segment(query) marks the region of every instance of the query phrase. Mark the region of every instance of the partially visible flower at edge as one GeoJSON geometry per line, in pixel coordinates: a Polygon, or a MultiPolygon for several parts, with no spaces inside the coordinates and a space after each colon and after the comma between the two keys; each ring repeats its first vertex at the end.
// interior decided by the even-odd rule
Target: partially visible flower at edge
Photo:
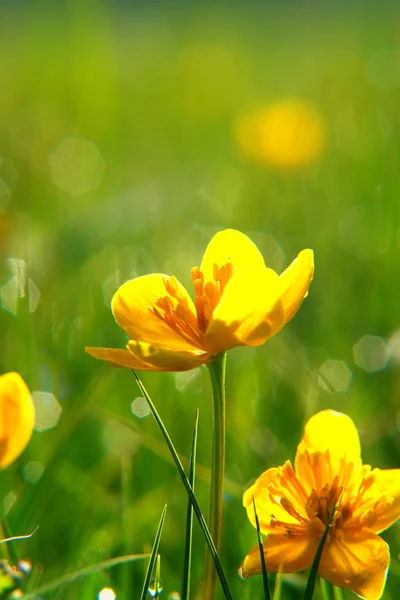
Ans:
{"type": "MultiPolygon", "coordinates": [[[[263,542],[267,571],[291,573],[310,568],[330,515],[336,506],[331,529],[325,544],[319,567],[319,574],[330,583],[351,590],[366,600],[378,600],[383,594],[390,558],[388,545],[378,534],[394,523],[400,515],[400,469],[381,470],[362,464],[359,437],[353,422],[347,415],[330,410],[324,410],[311,417],[306,425],[303,438],[298,447],[293,470],[290,460],[280,467],[267,469],[244,494],[243,502],[250,520],[255,526],[253,503],[254,497],[261,530],[266,537],[263,542]]],[[[247,553],[241,568],[244,577],[262,573],[259,549],[256,545],[247,553]]]]}
{"type": "Polygon", "coordinates": [[[273,270],[266,267],[262,256],[252,241],[241,232],[229,229],[217,233],[210,242],[206,250],[200,267],[193,267],[192,273],[195,295],[194,301],[175,277],[157,273],[143,276],[128,281],[119,288],[112,299],[112,312],[118,324],[128,335],[130,339],[126,349],[87,347],[86,351],[96,358],[106,361],[115,366],[141,370],[166,371],[185,371],[207,363],[215,356],[239,345],[256,346],[262,344],[278,332],[296,313],[308,291],[314,273],[313,250],[303,250],[287,269],[279,277],[273,270]]]}
{"type": "Polygon", "coordinates": [[[0,376],[0,469],[3,469],[13,462],[23,452],[31,437],[35,420],[35,413],[33,401],[28,388],[20,375],[14,372],[10,372],[0,376]]]}

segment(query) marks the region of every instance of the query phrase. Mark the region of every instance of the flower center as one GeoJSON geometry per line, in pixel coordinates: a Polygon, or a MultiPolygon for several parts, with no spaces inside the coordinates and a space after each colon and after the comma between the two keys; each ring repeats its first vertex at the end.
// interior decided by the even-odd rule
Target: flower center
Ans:
{"type": "Polygon", "coordinates": [[[184,290],[175,277],[164,277],[164,283],[167,295],[155,298],[153,303],[148,310],[164,322],[181,337],[191,344],[203,350],[202,336],[198,326],[197,319],[189,305],[188,298],[184,290]]]}
{"type": "Polygon", "coordinates": [[[338,485],[339,478],[336,476],[331,484],[326,483],[318,493],[314,488],[306,501],[305,509],[308,516],[311,519],[317,518],[326,526],[334,510],[337,510],[342,492],[343,488],[338,485]]]}
{"type": "Polygon", "coordinates": [[[204,283],[204,276],[199,267],[192,268],[192,280],[194,285],[195,295],[195,304],[197,316],[197,325],[201,332],[205,333],[213,313],[220,300],[224,290],[234,271],[234,267],[232,263],[228,262],[219,268],[215,263],[213,267],[213,279],[204,283]]]}
{"type": "Polygon", "coordinates": [[[334,477],[332,482],[313,488],[309,494],[293,469],[292,464],[288,460],[277,474],[275,482],[269,484],[268,488],[271,500],[286,512],[287,518],[276,519],[275,514],[271,514],[270,526],[279,529],[283,529],[288,536],[293,537],[307,533],[312,536],[320,538],[334,511],[330,536],[335,535],[337,530],[342,528],[344,523],[349,519],[352,513],[348,500],[343,498],[343,487],[338,476],[334,477]]]}

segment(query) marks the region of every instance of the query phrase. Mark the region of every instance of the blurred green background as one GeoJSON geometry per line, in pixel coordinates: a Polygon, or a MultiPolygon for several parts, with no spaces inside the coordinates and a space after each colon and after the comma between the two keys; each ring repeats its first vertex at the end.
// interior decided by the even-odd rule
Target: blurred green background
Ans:
{"type": "MultiPolygon", "coordinates": [[[[173,273],[190,289],[190,267],[200,264],[203,251],[215,231],[231,227],[244,231],[257,243],[268,264],[280,272],[304,248],[314,248],[317,271],[309,295],[296,317],[277,337],[258,349],[240,348],[229,352],[227,380],[227,453],[222,558],[234,597],[246,600],[263,597],[261,579],[242,581],[236,571],[256,537],[240,501],[245,486],[263,471],[293,457],[306,418],[327,406],[350,414],[359,429],[365,462],[385,468],[399,467],[399,387],[400,335],[399,312],[399,176],[400,66],[399,9],[395,4],[267,3],[115,3],[75,2],[0,2],[0,372],[19,371],[34,394],[38,415],[37,431],[20,460],[0,474],[0,499],[14,535],[26,533],[41,525],[34,537],[17,545],[21,556],[33,562],[32,587],[84,566],[121,554],[149,552],[164,503],[169,505],[161,546],[162,598],[180,589],[183,555],[186,496],[153,419],[147,416],[131,372],[110,367],[84,354],[84,345],[124,347],[125,337],[112,318],[109,299],[127,278],[153,272],[173,273]],[[319,120],[324,139],[314,159],[292,168],[276,167],[268,159],[252,160],[238,142],[237,124],[247,111],[280,103],[289,97],[308,104],[319,120]]],[[[188,456],[196,407],[200,409],[197,491],[206,512],[211,442],[211,391],[206,368],[182,374],[143,374],[143,379],[183,458],[188,456]]],[[[50,595],[58,599],[97,599],[101,588],[112,586],[118,600],[139,598],[146,562],[142,561],[83,579],[50,595]]],[[[400,529],[396,525],[382,536],[391,544],[392,563],[384,598],[396,600],[400,583],[400,529]]],[[[203,540],[196,523],[193,574],[195,588],[201,577],[203,540]]],[[[300,599],[303,574],[283,580],[282,598],[300,599]]],[[[307,146],[307,133],[293,143],[307,146]]]]}

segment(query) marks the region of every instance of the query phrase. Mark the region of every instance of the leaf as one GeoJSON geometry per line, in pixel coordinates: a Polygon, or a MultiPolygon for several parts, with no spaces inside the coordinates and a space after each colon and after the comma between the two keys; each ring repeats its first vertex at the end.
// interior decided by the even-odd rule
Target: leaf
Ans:
{"type": "Polygon", "coordinates": [[[149,405],[155,419],[162,433],[170,451],[187,492],[202,531],[214,562],[221,585],[226,599],[232,600],[232,596],[217,552],[215,546],[201,510],[196,499],[191,485],[183,468],[182,464],[167,430],[155,407],[155,406],[145,388],[135,371],[133,371],[137,383],[141,392],[146,399],[149,405]]]}
{"type": "MultiPolygon", "coordinates": [[[[189,600],[190,592],[190,577],[191,563],[192,541],[193,517],[193,507],[190,498],[188,498],[186,529],[185,554],[184,559],[183,581],[182,584],[182,600],[189,600]]],[[[195,425],[193,435],[189,467],[189,481],[194,491],[195,485],[196,457],[197,449],[198,424],[199,414],[198,409],[196,412],[195,425]]]]}
{"type": "Polygon", "coordinates": [[[17,536],[7,537],[9,538],[0,539],[0,544],[5,543],[7,543],[15,541],[25,540],[31,538],[36,532],[39,528],[39,526],[37,526],[32,533],[17,536]]]}
{"type": "Polygon", "coordinates": [[[257,532],[261,563],[264,588],[264,592],[265,600],[271,600],[270,592],[269,588],[267,571],[261,536],[259,521],[256,509],[256,505],[254,496],[252,497],[253,501],[253,505],[255,517],[257,532]]]}
{"type": "Polygon", "coordinates": [[[111,568],[118,565],[127,563],[146,558],[150,555],[146,554],[136,554],[134,555],[127,555],[106,560],[96,564],[85,567],[77,571],[72,572],[54,580],[44,584],[28,594],[24,595],[24,600],[34,600],[40,595],[46,594],[63,585],[71,584],[78,579],[103,570],[111,568]]]}
{"type": "Polygon", "coordinates": [[[167,508],[167,505],[165,505],[161,515],[160,521],[158,527],[154,541],[150,558],[148,565],[144,582],[141,595],[140,600],[146,600],[151,577],[156,559],[158,554],[158,550],[160,541],[167,508]]]}
{"type": "Polygon", "coordinates": [[[339,498],[331,513],[323,534],[320,541],[317,551],[314,558],[303,598],[303,600],[312,600],[315,588],[316,580],[318,573],[319,565],[324,547],[329,531],[331,527],[334,515],[337,507],[340,502],[340,498],[339,498]]]}

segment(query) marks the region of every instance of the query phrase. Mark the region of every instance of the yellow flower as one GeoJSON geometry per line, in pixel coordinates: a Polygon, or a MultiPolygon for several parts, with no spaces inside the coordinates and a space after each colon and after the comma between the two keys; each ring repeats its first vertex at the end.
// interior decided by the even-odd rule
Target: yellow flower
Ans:
{"type": "MultiPolygon", "coordinates": [[[[267,536],[263,543],[267,567],[270,572],[282,571],[288,573],[299,571],[310,567],[329,517],[336,504],[332,526],[325,544],[319,568],[320,575],[332,584],[349,589],[367,600],[378,600],[383,592],[390,558],[388,545],[377,535],[395,522],[400,515],[400,469],[387,470],[373,469],[368,465],[362,465],[358,432],[349,416],[331,410],[324,410],[313,416],[306,425],[303,438],[297,449],[294,470],[289,460],[281,467],[270,469],[263,473],[245,493],[243,499],[250,521],[255,524],[252,500],[254,496],[261,532],[267,536]]],[[[245,557],[241,571],[245,577],[261,573],[259,549],[256,545],[245,557]]]]}
{"type": "Polygon", "coordinates": [[[208,245],[200,267],[193,267],[192,274],[195,296],[194,302],[176,278],[161,274],[150,274],[126,282],[116,292],[112,301],[112,311],[119,326],[123,328],[130,338],[126,349],[117,349],[89,347],[85,350],[93,356],[117,366],[142,370],[165,371],[185,371],[206,363],[214,356],[236,346],[243,345],[255,346],[263,343],[278,332],[295,314],[307,293],[314,271],[312,250],[303,250],[287,269],[279,276],[272,270],[266,267],[262,256],[257,248],[247,236],[235,230],[225,230],[216,234],[208,245]]]}
{"type": "Polygon", "coordinates": [[[30,439],[34,425],[35,417],[34,405],[29,391],[25,383],[19,374],[14,372],[11,372],[0,376],[0,469],[4,468],[14,461],[22,452],[25,448],[30,439]]]}
{"type": "Polygon", "coordinates": [[[265,164],[284,170],[289,170],[311,164],[321,155],[325,141],[325,128],[321,117],[315,108],[299,99],[288,99],[276,102],[270,105],[244,114],[237,122],[235,132],[238,145],[243,154],[247,159],[256,163],[265,164]]]}

